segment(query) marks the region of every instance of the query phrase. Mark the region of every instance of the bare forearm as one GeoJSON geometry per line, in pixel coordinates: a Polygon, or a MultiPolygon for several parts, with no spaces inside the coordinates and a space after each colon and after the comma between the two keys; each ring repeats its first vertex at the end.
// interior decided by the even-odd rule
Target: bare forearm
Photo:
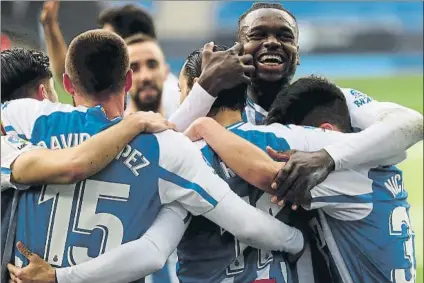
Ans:
{"type": "Polygon", "coordinates": [[[65,71],[65,61],[67,50],[67,45],[62,33],[58,21],[53,21],[44,24],[43,27],[47,49],[47,52],[51,62],[52,71],[54,76],[55,80],[62,85],[62,76],[65,71]]]}
{"type": "Polygon", "coordinates": [[[198,130],[199,134],[207,143],[220,157],[224,162],[228,166],[238,175],[247,182],[269,193],[273,194],[276,192],[271,189],[271,185],[281,166],[278,162],[274,162],[264,151],[254,145],[222,127],[216,122],[210,119],[204,119],[204,122],[200,124],[198,130]]]}
{"type": "Polygon", "coordinates": [[[40,184],[49,183],[64,184],[73,183],[86,178],[98,172],[109,164],[118,153],[140,132],[141,128],[128,123],[124,120],[118,124],[94,136],[76,147],[53,151],[45,149],[35,150],[22,154],[14,163],[12,167],[12,177],[14,182],[22,184],[40,184]]]}

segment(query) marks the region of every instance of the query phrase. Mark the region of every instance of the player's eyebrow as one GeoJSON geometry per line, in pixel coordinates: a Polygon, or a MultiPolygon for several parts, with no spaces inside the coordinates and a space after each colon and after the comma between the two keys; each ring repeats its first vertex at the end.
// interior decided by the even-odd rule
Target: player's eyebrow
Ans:
{"type": "MultiPolygon", "coordinates": [[[[293,36],[294,34],[294,27],[291,26],[289,22],[289,27],[287,26],[282,26],[277,28],[278,30],[286,32],[290,32],[293,36]]],[[[255,26],[249,29],[248,32],[254,32],[260,30],[269,29],[269,27],[264,25],[257,25],[259,26],[255,26]]],[[[276,28],[271,28],[274,29],[276,28]]]]}

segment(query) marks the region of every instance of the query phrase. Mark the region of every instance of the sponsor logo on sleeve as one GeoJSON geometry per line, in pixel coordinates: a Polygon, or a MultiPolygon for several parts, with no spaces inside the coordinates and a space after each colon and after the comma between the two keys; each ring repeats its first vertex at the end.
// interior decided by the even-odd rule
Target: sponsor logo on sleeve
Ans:
{"type": "Polygon", "coordinates": [[[351,88],[350,93],[354,98],[354,100],[353,102],[358,108],[371,102],[372,100],[372,98],[363,93],[353,89],[352,90],[351,88]]]}

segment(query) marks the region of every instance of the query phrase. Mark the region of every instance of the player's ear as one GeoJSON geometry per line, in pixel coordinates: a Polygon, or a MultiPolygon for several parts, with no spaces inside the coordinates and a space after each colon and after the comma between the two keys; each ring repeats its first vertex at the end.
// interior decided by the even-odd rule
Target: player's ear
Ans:
{"type": "Polygon", "coordinates": [[[126,93],[131,89],[132,85],[133,70],[132,72],[131,68],[127,73],[126,75],[125,82],[125,93],[126,93]]]}
{"type": "Polygon", "coordinates": [[[197,77],[195,77],[193,81],[193,85],[197,82],[199,78],[197,77]]]}
{"type": "Polygon", "coordinates": [[[42,100],[47,99],[45,98],[49,98],[48,97],[47,93],[46,88],[44,85],[44,84],[39,84],[41,85],[38,85],[36,90],[35,92],[35,96],[34,98],[41,101],[42,100]]]}
{"type": "Polygon", "coordinates": [[[324,123],[320,125],[319,128],[321,128],[329,130],[336,131],[337,129],[337,127],[332,125],[333,124],[328,123],[324,123]]]}
{"type": "Polygon", "coordinates": [[[64,88],[70,95],[74,96],[75,94],[75,90],[71,80],[68,74],[64,73],[63,76],[63,84],[64,88]]]}

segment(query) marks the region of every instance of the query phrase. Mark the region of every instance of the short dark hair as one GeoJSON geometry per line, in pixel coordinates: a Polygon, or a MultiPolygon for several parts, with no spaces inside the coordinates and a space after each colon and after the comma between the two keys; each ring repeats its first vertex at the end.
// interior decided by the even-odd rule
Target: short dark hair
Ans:
{"type": "MultiPolygon", "coordinates": [[[[212,109],[218,109],[223,107],[228,108],[234,110],[238,110],[243,111],[246,101],[246,96],[247,84],[241,84],[233,88],[227,90],[223,90],[219,93],[217,98],[211,108],[212,109]]],[[[203,48],[201,48],[192,52],[187,58],[184,67],[183,71],[187,78],[187,84],[190,89],[194,86],[194,79],[200,77],[202,70],[202,54],[203,48]]],[[[215,45],[213,51],[224,51],[230,48],[223,45],[215,45]]]]}
{"type": "Polygon", "coordinates": [[[352,132],[350,116],[345,97],[340,88],[335,85],[324,78],[315,76],[305,77],[300,79],[284,89],[278,94],[276,99],[273,104],[266,120],[266,124],[278,123],[283,124],[292,124],[317,127],[326,122],[337,125],[340,130],[344,132],[352,132]]]}
{"type": "Polygon", "coordinates": [[[98,96],[105,95],[109,95],[121,90],[125,85],[126,79],[126,75],[129,69],[129,57],[126,44],[123,39],[114,33],[100,29],[98,30],[91,30],[83,33],[73,39],[69,46],[65,64],[66,72],[77,89],[88,95],[93,95],[98,96]]]}
{"type": "Polygon", "coordinates": [[[156,33],[154,24],[153,20],[151,16],[148,12],[141,8],[134,5],[131,4],[119,7],[115,7],[104,10],[99,14],[98,19],[98,25],[103,26],[106,24],[110,24],[114,28],[115,32],[123,38],[126,38],[133,35],[137,33],[142,33],[147,35],[153,38],[156,38],[156,33]]]}
{"type": "MultiPolygon", "coordinates": [[[[242,21],[245,19],[248,14],[256,10],[263,9],[275,9],[283,11],[287,13],[297,22],[296,17],[288,10],[284,8],[282,4],[278,3],[274,3],[258,2],[257,3],[253,3],[251,7],[242,14],[239,18],[238,23],[238,27],[237,36],[240,41],[241,35],[242,21]]],[[[299,32],[297,29],[297,36],[299,32]]]]}
{"type": "Polygon", "coordinates": [[[132,44],[148,42],[157,42],[157,40],[156,39],[149,36],[141,33],[138,33],[126,38],[124,38],[125,42],[127,45],[128,46],[132,44]]]}
{"type": "Polygon", "coordinates": [[[44,83],[48,88],[48,80],[53,77],[50,70],[49,59],[44,53],[34,50],[30,50],[22,48],[12,48],[1,52],[1,102],[17,99],[31,97],[31,93],[39,84],[44,83]]]}

